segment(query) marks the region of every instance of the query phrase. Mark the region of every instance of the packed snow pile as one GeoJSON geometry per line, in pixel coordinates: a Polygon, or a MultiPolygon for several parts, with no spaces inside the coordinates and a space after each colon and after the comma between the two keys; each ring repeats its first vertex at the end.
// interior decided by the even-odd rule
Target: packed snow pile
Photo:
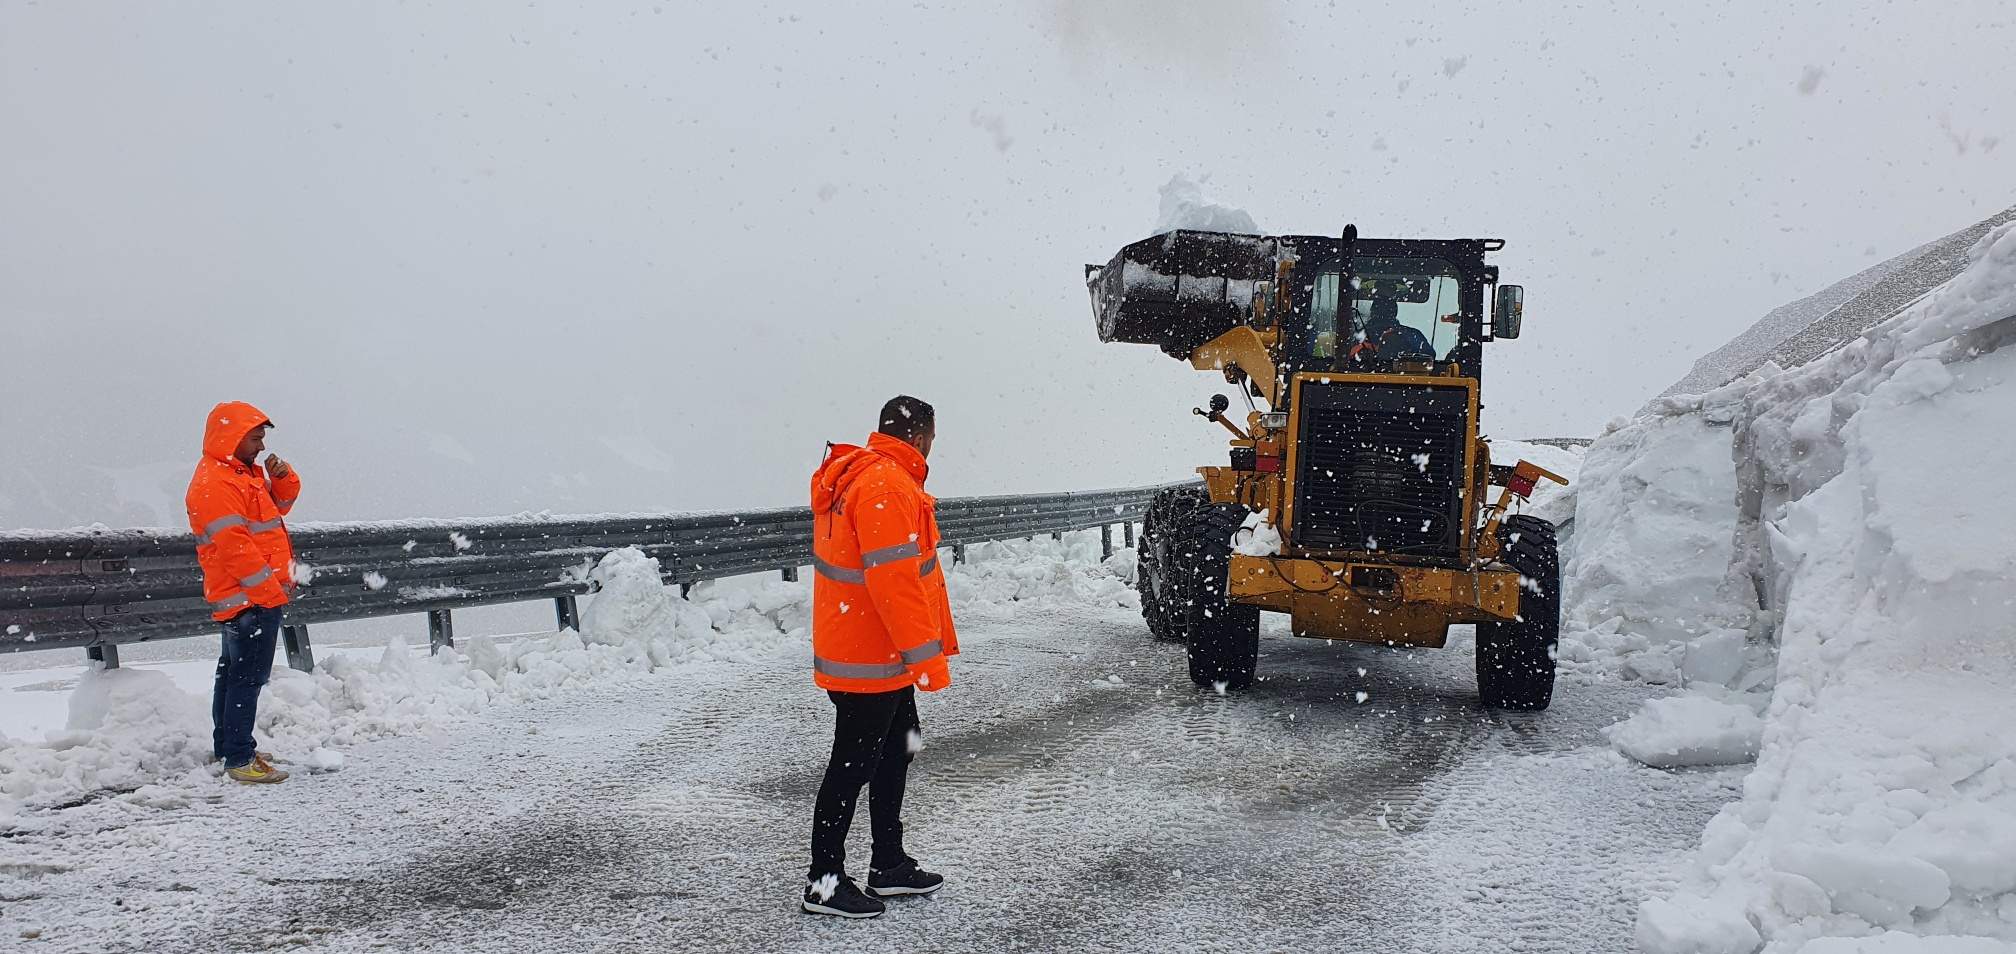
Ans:
{"type": "Polygon", "coordinates": [[[1761,741],[1762,723],[1754,709],[1744,700],[1727,701],[1700,694],[1651,699],[1637,714],[1609,730],[1610,737],[1620,752],[1646,765],[1662,768],[1706,766],[1747,763],[1756,756],[1761,741]]]}
{"type": "Polygon", "coordinates": [[[1263,510],[1248,517],[1240,529],[1236,532],[1232,541],[1234,552],[1248,556],[1266,557],[1280,555],[1283,539],[1278,529],[1272,524],[1270,511],[1263,510]]]}
{"type": "MultiPolygon", "coordinates": [[[[477,635],[431,656],[395,637],[380,656],[326,655],[311,674],[276,665],[261,701],[256,733],[263,749],[285,754],[296,769],[332,770],[342,765],[341,749],[368,739],[411,733],[478,715],[490,707],[669,672],[691,662],[724,661],[773,666],[809,680],[810,583],[746,579],[697,586],[689,599],[660,582],[658,562],[633,548],[608,553],[591,572],[600,589],[584,607],[581,630],[505,642],[477,635]]],[[[110,792],[166,805],[218,780],[219,769],[211,763],[209,699],[181,689],[164,673],[143,669],[87,670],[72,693],[67,726],[42,741],[0,737],[0,817],[110,792]]],[[[1102,560],[1099,536],[1095,531],[1051,539],[973,545],[966,565],[946,565],[955,615],[1007,614],[1018,601],[1059,601],[1132,608],[1139,602],[1128,582],[1134,562],[1131,549],[1102,560]]]]}
{"type": "MultiPolygon", "coordinates": [[[[1767,365],[1717,400],[1715,415],[1729,413],[1734,451],[1726,549],[1733,574],[1762,596],[1757,631],[1776,645],[1775,675],[1757,762],[1741,798],[1710,823],[1689,881],[1675,898],[1650,900],[1641,911],[1638,940],[1648,952],[2006,951],[2016,939],[2016,573],[2016,515],[2004,498],[2016,451],[2006,438],[2016,431],[2016,223],[1996,228],[1973,247],[1966,270],[1915,305],[1830,354],[1789,372],[1767,365]]],[[[1605,591],[1596,567],[1581,565],[1583,613],[1598,613],[1605,591]]],[[[1713,575],[1705,563],[1686,566],[1693,595],[1704,594],[1713,575]]],[[[1658,425],[1675,433],[1711,427],[1706,408],[1691,422],[1658,425]]],[[[1585,487],[1579,519],[1590,533],[1590,490],[1585,487]]],[[[1692,599],[1669,603],[1675,614],[1695,611],[1692,599]]],[[[1673,510],[1655,500],[1648,520],[1673,510]]],[[[1739,598],[1728,613],[1739,616],[1750,605],[1739,598]]]]}
{"type": "Polygon", "coordinates": [[[1259,229],[1254,219],[1244,210],[1212,202],[1204,193],[1202,182],[1178,173],[1159,189],[1159,214],[1153,231],[1157,234],[1182,229],[1250,234],[1259,234],[1259,229]]]}
{"type": "MultiPolygon", "coordinates": [[[[1575,499],[1574,540],[1563,569],[1563,636],[1558,656],[1564,674],[1598,677],[1620,675],[1657,684],[1682,685],[1696,644],[1707,638],[1706,652],[1726,648],[1728,631],[1747,632],[1753,621],[1754,595],[1747,581],[1732,579],[1736,484],[1731,452],[1732,425],[1749,378],[1702,396],[1660,399],[1636,419],[1615,425],[1588,449],[1582,461],[1575,499]]],[[[1736,674],[1696,665],[1729,678],[1709,680],[1727,684],[1736,674]]]]}
{"type": "Polygon", "coordinates": [[[1014,611],[1013,604],[1033,602],[1067,602],[1084,605],[1139,609],[1139,596],[1132,588],[1136,551],[1117,546],[1112,557],[1104,558],[1098,532],[1065,533],[1064,539],[1013,540],[974,544],[967,548],[969,562],[954,565],[947,559],[947,587],[956,618],[963,615],[993,616],[1014,611]]]}

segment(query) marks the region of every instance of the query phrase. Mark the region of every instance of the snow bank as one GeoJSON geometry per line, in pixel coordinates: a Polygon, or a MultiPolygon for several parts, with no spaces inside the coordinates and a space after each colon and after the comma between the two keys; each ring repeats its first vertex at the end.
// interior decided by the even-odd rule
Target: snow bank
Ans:
{"type": "MultiPolygon", "coordinates": [[[[378,657],[326,655],[312,674],[277,666],[262,697],[256,733],[261,745],[300,769],[331,772],[343,765],[342,749],[369,739],[416,732],[479,715],[492,706],[544,698],[589,685],[603,686],[700,661],[753,662],[802,670],[809,650],[810,583],[747,578],[699,585],[688,599],[660,582],[658,562],[636,549],[608,553],[591,573],[601,587],[584,608],[581,630],[503,642],[478,635],[432,656],[395,638],[378,657]]],[[[0,818],[110,792],[171,808],[217,780],[220,769],[210,763],[209,699],[177,687],[165,673],[143,669],[87,670],[71,694],[67,728],[38,743],[0,736],[0,818]]],[[[1133,550],[1102,559],[1097,533],[1072,533],[1065,537],[970,546],[968,564],[949,566],[948,586],[957,616],[1013,613],[1013,604],[1034,600],[1138,608],[1130,582],[1133,550]]]]}
{"type": "Polygon", "coordinates": [[[1046,538],[993,542],[968,546],[968,563],[948,565],[947,585],[956,618],[965,614],[992,615],[1013,611],[1011,604],[1030,602],[1067,602],[1084,605],[1139,609],[1139,596],[1132,587],[1136,551],[1117,547],[1112,558],[1104,558],[1097,532],[1066,534],[1062,542],[1046,538]]]}
{"type": "Polygon", "coordinates": [[[1814,940],[1797,949],[1797,954],[2016,954],[2016,945],[1986,938],[1972,938],[1952,936],[1915,936],[1899,932],[1887,932],[1879,936],[1856,938],[1830,938],[1814,940]]]}
{"type": "MultiPolygon", "coordinates": [[[[1582,460],[1574,503],[1574,540],[1563,569],[1564,608],[1560,663],[1564,673],[1593,678],[1620,676],[1678,686],[1687,681],[1689,656],[1728,651],[1728,631],[1748,632],[1753,622],[1754,597],[1731,576],[1736,505],[1736,479],[1731,457],[1732,424],[1749,379],[1702,396],[1661,399],[1637,419],[1613,425],[1589,447],[1582,460]]],[[[1737,676],[1725,665],[1692,667],[1697,677],[1725,683],[1737,676]]]]}
{"type": "Polygon", "coordinates": [[[1732,564],[1761,590],[1779,656],[1758,762],[1742,795],[1709,825],[1688,884],[1676,899],[1648,902],[1641,912],[1640,943],[1648,952],[1751,951],[1731,928],[1738,919],[1753,926],[1765,952],[2007,951],[2016,939],[2016,583],[2016,513],[2006,502],[2008,478],[2016,466],[2016,334],[2016,224],[1990,231],[1970,252],[1970,267],[1916,305],[1820,360],[1788,372],[1766,366],[1744,386],[1734,434],[1737,460],[1732,564]]]}

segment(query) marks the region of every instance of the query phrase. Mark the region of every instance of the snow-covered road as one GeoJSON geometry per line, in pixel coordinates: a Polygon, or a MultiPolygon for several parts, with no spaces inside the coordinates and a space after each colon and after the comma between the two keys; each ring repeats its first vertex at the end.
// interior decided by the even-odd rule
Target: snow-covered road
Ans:
{"type": "MultiPolygon", "coordinates": [[[[32,933],[31,951],[329,950],[508,951],[601,950],[1174,950],[1611,951],[1630,949],[1637,902],[1664,891],[1710,816],[1734,794],[1744,769],[1667,773],[1626,762],[1598,734],[1653,692],[1634,684],[1563,684],[1550,713],[1492,715],[1475,705],[1468,647],[1410,652],[1274,637],[1263,643],[1262,684],[1226,698],[1190,687],[1178,647],[1153,643],[1131,611],[1061,605],[966,618],[954,688],[923,700],[927,747],[912,771],[909,848],[950,880],[940,897],[894,904],[887,918],[858,924],[811,918],[796,911],[809,813],[830,729],[830,706],[805,675],[801,648],[783,647],[757,663],[701,662],[493,712],[427,735],[379,740],[351,749],[343,772],[302,776],[276,789],[218,786],[195,804],[152,809],[133,795],[31,814],[4,841],[12,870],[0,908],[9,944],[32,933]]],[[[857,826],[853,862],[865,865],[865,823],[857,826]]]]}

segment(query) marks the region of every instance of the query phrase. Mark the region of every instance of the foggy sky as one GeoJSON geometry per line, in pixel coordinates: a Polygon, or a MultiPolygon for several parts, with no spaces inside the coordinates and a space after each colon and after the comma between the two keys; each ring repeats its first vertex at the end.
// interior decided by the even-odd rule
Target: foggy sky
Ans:
{"type": "Polygon", "coordinates": [[[301,520],[796,505],[826,440],[859,441],[883,398],[909,391],[940,408],[932,490],[942,495],[1094,488],[1171,480],[1223,457],[1222,439],[1188,411],[1225,385],[1145,347],[1098,344],[1080,273],[1152,228],[1159,186],[1182,172],[1274,232],[1505,238],[1504,279],[1528,287],[1527,337],[1486,348],[1486,431],[1505,437],[1591,434],[1683,374],[1691,362],[1778,305],[2016,202],[2016,17],[2004,1],[1653,5],[1644,10],[1516,5],[1083,2],[738,5],[0,3],[0,527],[176,524],[207,408],[221,399],[252,400],[279,422],[268,444],[305,474],[301,520]]]}

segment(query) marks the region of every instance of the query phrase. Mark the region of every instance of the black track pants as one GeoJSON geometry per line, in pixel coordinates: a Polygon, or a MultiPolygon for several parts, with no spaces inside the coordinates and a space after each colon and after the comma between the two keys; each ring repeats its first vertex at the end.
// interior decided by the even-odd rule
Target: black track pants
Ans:
{"type": "Polygon", "coordinates": [[[872,867],[893,868],[907,859],[903,848],[901,812],[907,773],[920,725],[912,687],[880,693],[827,692],[837,710],[832,752],[815,804],[810,875],[814,881],[827,874],[845,875],[846,839],[863,785],[869,787],[869,809],[873,838],[872,867]]]}

